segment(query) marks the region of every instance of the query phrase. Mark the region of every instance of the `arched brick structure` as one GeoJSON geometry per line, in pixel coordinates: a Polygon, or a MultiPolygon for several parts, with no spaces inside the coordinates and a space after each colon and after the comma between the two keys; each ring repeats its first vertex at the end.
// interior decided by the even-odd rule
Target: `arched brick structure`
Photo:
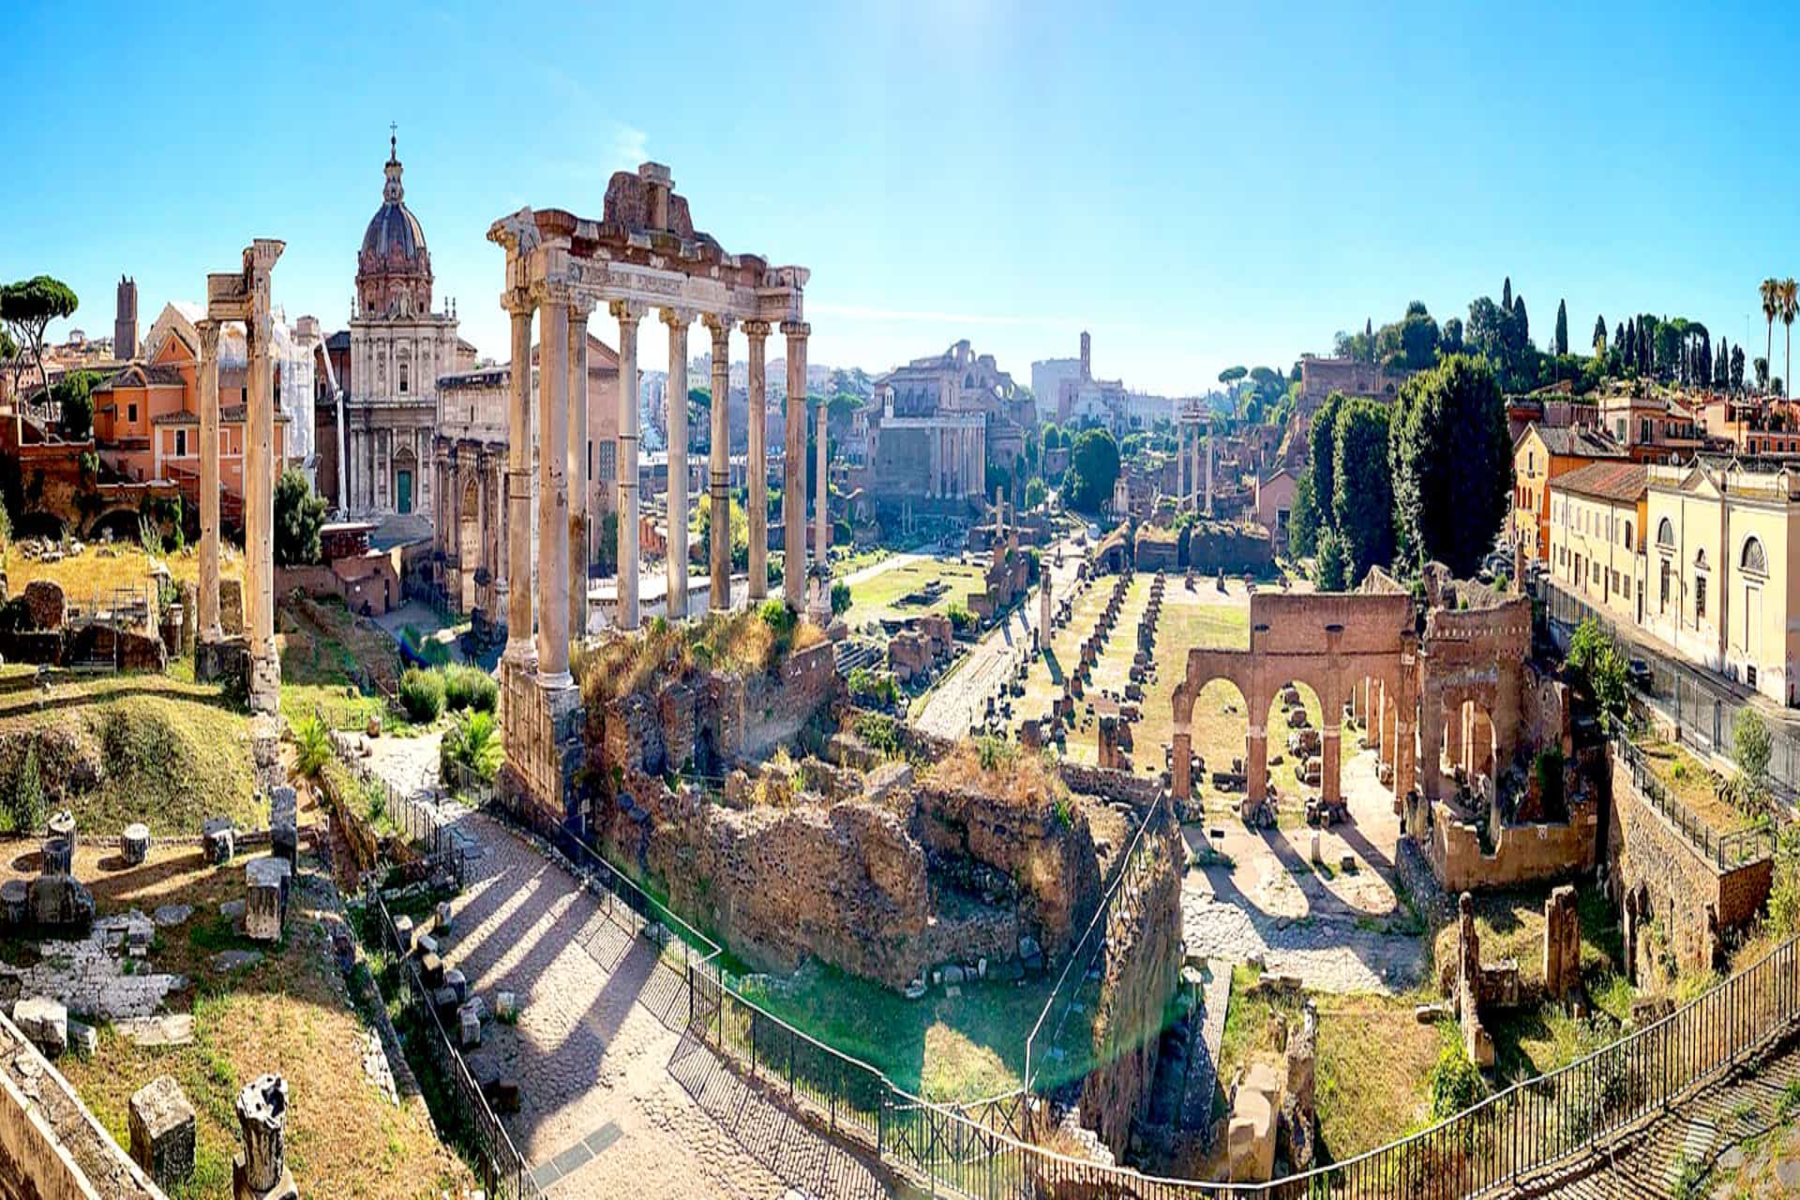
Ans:
{"type": "Polygon", "coordinates": [[[1308,685],[1319,697],[1322,709],[1322,799],[1329,804],[1341,803],[1341,726],[1344,706],[1359,683],[1373,679],[1395,703],[1395,750],[1394,778],[1397,794],[1412,788],[1417,650],[1413,602],[1408,594],[1254,594],[1250,600],[1250,647],[1246,650],[1190,648],[1184,680],[1174,692],[1176,774],[1171,779],[1178,800],[1190,797],[1192,785],[1183,751],[1191,744],[1192,703],[1206,683],[1218,677],[1232,681],[1245,696],[1249,723],[1246,752],[1247,795],[1259,799],[1267,794],[1267,715],[1281,687],[1290,680],[1308,685]]]}

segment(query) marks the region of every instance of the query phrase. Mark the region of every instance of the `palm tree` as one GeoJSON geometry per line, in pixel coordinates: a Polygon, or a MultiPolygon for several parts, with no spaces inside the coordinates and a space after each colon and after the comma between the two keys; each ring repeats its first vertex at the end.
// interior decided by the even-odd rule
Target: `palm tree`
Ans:
{"type": "Polygon", "coordinates": [[[1779,281],[1771,277],[1765,279],[1759,286],[1762,309],[1767,325],[1765,361],[1772,361],[1772,327],[1780,306],[1779,300],[1781,285],[1779,281]]]}
{"type": "Polygon", "coordinates": [[[1785,327],[1786,339],[1786,358],[1784,374],[1784,395],[1789,399],[1792,394],[1791,353],[1792,327],[1797,315],[1800,315],[1800,285],[1792,276],[1780,283],[1780,315],[1785,327]]]}

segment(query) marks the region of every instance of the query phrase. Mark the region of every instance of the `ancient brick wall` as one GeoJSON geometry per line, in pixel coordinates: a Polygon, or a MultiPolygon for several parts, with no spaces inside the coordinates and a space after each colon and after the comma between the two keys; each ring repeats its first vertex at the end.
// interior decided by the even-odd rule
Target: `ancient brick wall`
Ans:
{"type": "Polygon", "coordinates": [[[1573,755],[1572,723],[1568,686],[1529,660],[1525,665],[1521,686],[1521,733],[1524,745],[1536,749],[1559,747],[1566,758],[1573,755]]]}
{"type": "Polygon", "coordinates": [[[1535,823],[1499,826],[1492,854],[1484,853],[1476,826],[1446,819],[1444,806],[1437,806],[1426,846],[1432,869],[1445,892],[1474,891],[1569,878],[1591,870],[1596,859],[1599,818],[1596,803],[1590,801],[1573,805],[1568,823],[1535,823]]]}
{"type": "Polygon", "coordinates": [[[1713,967],[1718,940],[1724,933],[1747,924],[1766,900],[1772,880],[1773,862],[1766,860],[1725,872],[1636,791],[1628,766],[1613,760],[1611,817],[1608,835],[1608,873],[1623,895],[1642,889],[1649,899],[1649,915],[1657,924],[1679,969],[1702,970],[1713,967]]]}
{"type": "Polygon", "coordinates": [[[0,1200],[166,1200],[162,1192],[151,1183],[97,1122],[65,1079],[28,1043],[11,1021],[0,1015],[0,1200]]]}
{"type": "Polygon", "coordinates": [[[1117,1157],[1125,1153],[1135,1117],[1149,1100],[1157,1066],[1164,1015],[1178,982],[1182,956],[1181,875],[1184,856],[1173,822],[1167,831],[1156,834],[1156,857],[1146,878],[1137,887],[1135,904],[1129,904],[1109,929],[1099,992],[1094,1004],[1094,1067],[1083,1081],[1080,1104],[1082,1124],[1095,1132],[1117,1157]]]}

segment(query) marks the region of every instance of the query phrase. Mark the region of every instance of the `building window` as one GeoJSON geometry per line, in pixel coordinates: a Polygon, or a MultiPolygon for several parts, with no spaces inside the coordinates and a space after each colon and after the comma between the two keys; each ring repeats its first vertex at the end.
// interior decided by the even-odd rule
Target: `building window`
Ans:
{"type": "Polygon", "coordinates": [[[175,431],[175,457],[186,457],[188,452],[187,449],[187,438],[185,429],[179,429],[175,431]]]}
{"type": "Polygon", "coordinates": [[[409,393],[410,367],[408,361],[402,360],[398,365],[398,391],[402,394],[409,393]]]}
{"type": "Polygon", "coordinates": [[[1622,598],[1629,602],[1631,598],[1631,578],[1628,573],[1623,577],[1622,598]]]}
{"type": "Polygon", "coordinates": [[[1633,544],[1633,527],[1631,521],[1626,521],[1624,525],[1624,531],[1623,544],[1629,549],[1633,544]]]}
{"type": "Polygon", "coordinates": [[[135,424],[138,418],[138,411],[136,403],[129,403],[127,407],[127,415],[128,423],[135,424]]]}
{"type": "Polygon", "coordinates": [[[1695,619],[1697,623],[1704,619],[1706,614],[1706,593],[1707,577],[1703,575],[1697,575],[1695,583],[1695,619]]]}
{"type": "Polygon", "coordinates": [[[1671,520],[1665,517],[1659,523],[1656,541],[1659,547],[1674,547],[1674,538],[1671,520]]]}
{"type": "Polygon", "coordinates": [[[1666,559],[1661,563],[1659,612],[1666,612],[1669,602],[1671,591],[1671,563],[1666,559]]]}
{"type": "Polygon", "coordinates": [[[1740,565],[1744,572],[1767,576],[1768,569],[1765,550],[1759,539],[1753,536],[1746,539],[1741,552],[1740,565]]]}
{"type": "Polygon", "coordinates": [[[599,468],[598,477],[601,482],[616,482],[616,443],[609,440],[604,440],[599,443],[598,452],[599,468]]]}

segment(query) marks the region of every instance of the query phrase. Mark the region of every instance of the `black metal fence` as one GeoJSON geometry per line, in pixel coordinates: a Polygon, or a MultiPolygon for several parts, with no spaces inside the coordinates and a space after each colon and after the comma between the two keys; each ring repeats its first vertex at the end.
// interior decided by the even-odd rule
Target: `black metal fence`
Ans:
{"type": "Polygon", "coordinates": [[[466,864],[462,846],[452,832],[450,820],[439,810],[437,801],[423,795],[403,793],[385,778],[374,772],[366,760],[357,753],[355,736],[333,730],[330,739],[333,751],[370,796],[380,796],[381,810],[379,820],[372,813],[370,824],[378,828],[383,820],[391,826],[396,835],[423,854],[423,871],[431,875],[441,868],[451,874],[459,891],[466,885],[466,864]]]}
{"type": "Polygon", "coordinates": [[[410,956],[410,947],[402,943],[378,887],[370,886],[366,895],[366,913],[375,919],[382,945],[394,957],[406,990],[404,999],[412,1024],[447,1085],[448,1099],[455,1105],[486,1194],[499,1200],[543,1200],[543,1194],[471,1071],[440,1016],[433,998],[423,983],[416,960],[410,956]]]}
{"type": "Polygon", "coordinates": [[[1721,870],[1731,870],[1773,857],[1778,834],[1769,820],[1755,822],[1730,832],[1720,832],[1697,815],[1670,792],[1637,745],[1624,736],[1614,735],[1611,746],[1616,759],[1626,765],[1636,790],[1648,803],[1670,821],[1699,852],[1721,870]]]}

